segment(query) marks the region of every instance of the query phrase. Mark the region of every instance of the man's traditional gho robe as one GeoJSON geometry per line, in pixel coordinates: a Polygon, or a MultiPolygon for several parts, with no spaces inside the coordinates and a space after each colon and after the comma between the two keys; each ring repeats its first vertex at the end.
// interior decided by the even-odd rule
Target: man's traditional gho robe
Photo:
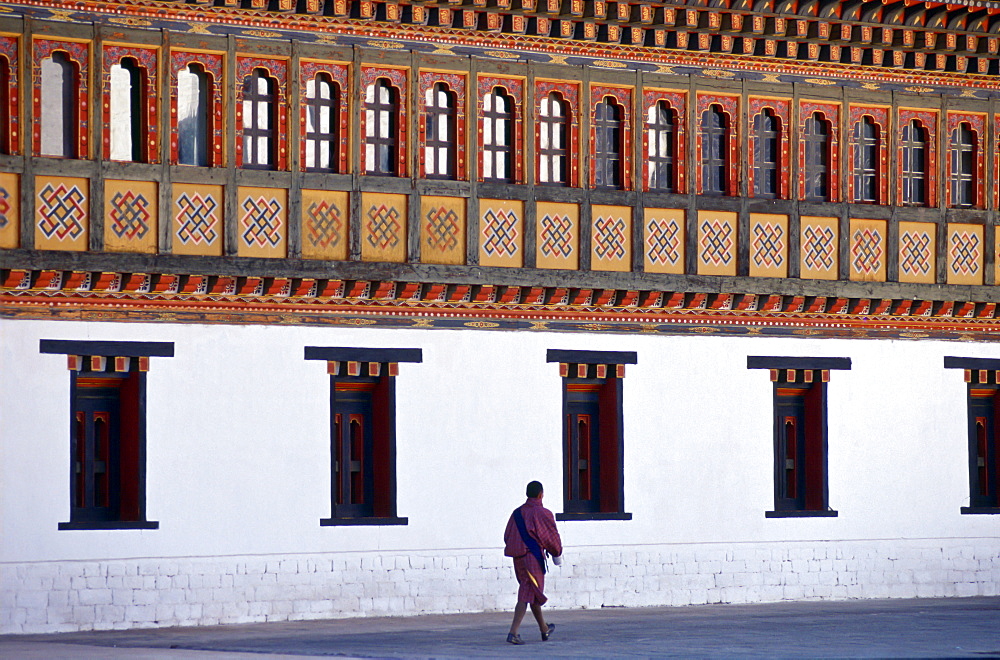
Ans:
{"type": "MultiPolygon", "coordinates": [[[[519,583],[518,602],[541,605],[548,601],[544,593],[544,575],[542,567],[523,540],[512,513],[507,525],[504,536],[505,546],[505,556],[513,557],[515,576],[519,583]]],[[[562,552],[561,541],[552,512],[543,507],[540,499],[528,498],[526,502],[520,509],[528,534],[537,541],[542,550],[553,556],[559,556],[562,552]]]]}

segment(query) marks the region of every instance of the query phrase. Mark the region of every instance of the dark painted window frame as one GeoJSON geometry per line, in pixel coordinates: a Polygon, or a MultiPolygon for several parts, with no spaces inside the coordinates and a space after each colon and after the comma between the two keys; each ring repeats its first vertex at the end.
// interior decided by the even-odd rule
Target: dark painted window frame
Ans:
{"type": "MultiPolygon", "coordinates": [[[[611,453],[615,460],[615,465],[609,466],[605,463],[601,476],[606,484],[614,476],[615,486],[615,511],[583,512],[564,512],[556,514],[556,520],[564,521],[632,520],[632,514],[624,511],[624,444],[622,404],[622,380],[609,373],[603,387],[612,387],[606,391],[613,397],[615,437],[609,441],[615,444],[611,453]]],[[[621,365],[637,363],[637,353],[620,351],[589,351],[548,349],[546,362],[551,363],[566,363],[576,365],[621,365]]],[[[568,402],[566,383],[571,378],[562,378],[562,418],[566,418],[568,402]]],[[[563,434],[563,456],[565,465],[565,455],[566,439],[563,434]]],[[[563,485],[565,490],[567,475],[564,474],[563,485]]],[[[592,379],[583,379],[589,382],[597,382],[592,379]]],[[[601,439],[608,442],[606,437],[601,439]]]]}
{"type": "MultiPolygon", "coordinates": [[[[838,517],[838,512],[830,508],[828,488],[828,442],[825,386],[820,391],[821,420],[818,429],[821,434],[821,466],[823,481],[821,496],[826,509],[797,509],[779,508],[779,461],[784,459],[779,456],[777,420],[772,432],[775,443],[774,450],[775,509],[765,512],[765,518],[838,517]]],[[[777,356],[747,356],[747,369],[811,371],[838,370],[851,370],[851,359],[842,357],[799,357],[777,356]]],[[[772,415],[776,421],[779,402],[778,388],[779,382],[774,382],[773,393],[772,415]]],[[[820,381],[819,386],[826,385],[820,381]]]]}
{"type": "MultiPolygon", "coordinates": [[[[388,419],[384,431],[387,435],[381,441],[388,455],[385,473],[380,476],[388,490],[384,496],[389,515],[373,516],[332,516],[320,520],[320,526],[379,526],[408,524],[408,518],[396,515],[396,436],[395,413],[395,377],[386,375],[385,397],[382,403],[388,419]]],[[[406,348],[387,348],[327,347],[305,346],[303,359],[342,362],[377,363],[384,366],[388,363],[422,363],[422,349],[406,348]]],[[[331,453],[335,445],[335,438],[336,382],[357,377],[330,375],[330,399],[331,453]]],[[[334,496],[331,489],[331,513],[336,511],[334,496]]],[[[335,473],[331,463],[331,480],[335,473]]]]}
{"type": "MultiPolygon", "coordinates": [[[[89,341],[41,339],[40,344],[40,353],[45,354],[114,357],[174,357],[174,344],[170,342],[89,341]]],[[[159,522],[145,520],[146,427],[145,404],[145,379],[142,378],[139,386],[138,435],[138,520],[120,521],[71,521],[58,523],[58,530],[115,530],[138,529],[158,529],[159,522]]],[[[70,373],[73,381],[71,388],[71,397],[75,397],[75,388],[76,371],[70,373]]],[[[71,490],[73,486],[73,476],[71,467],[70,482],[71,490]]],[[[71,438],[73,432],[71,419],[71,438]]]]}
{"type": "MultiPolygon", "coordinates": [[[[980,358],[967,358],[948,356],[944,358],[944,369],[958,369],[974,371],[1000,371],[1000,359],[980,358]]],[[[992,515],[1000,514],[1000,506],[995,507],[983,506],[970,506],[959,508],[962,515],[975,515],[979,514],[992,515]]],[[[970,428],[970,433],[968,441],[969,451],[970,491],[970,505],[971,503],[972,491],[978,483],[973,476],[976,466],[974,462],[976,450],[973,446],[973,439],[970,428]]],[[[967,392],[967,416],[971,418],[971,397],[967,392]]],[[[994,424],[1000,424],[1000,418],[994,418],[994,424]]],[[[1000,397],[1000,387],[998,387],[996,397],[1000,397]]],[[[1000,457],[995,456],[994,461],[1000,462],[1000,457]]]]}

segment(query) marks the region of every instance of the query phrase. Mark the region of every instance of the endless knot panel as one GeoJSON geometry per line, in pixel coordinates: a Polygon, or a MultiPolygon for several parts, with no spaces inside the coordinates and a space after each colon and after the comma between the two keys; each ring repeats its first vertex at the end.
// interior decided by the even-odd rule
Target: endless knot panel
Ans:
{"type": "Polygon", "coordinates": [[[425,227],[427,234],[426,242],[429,248],[443,252],[451,251],[458,246],[458,236],[460,229],[458,215],[452,210],[442,206],[430,209],[426,215],[426,223],[425,227]]]}
{"type": "Polygon", "coordinates": [[[11,203],[9,201],[11,194],[6,188],[0,186],[0,229],[6,228],[12,219],[9,215],[12,209],[11,203]]]}
{"type": "Polygon", "coordinates": [[[863,275],[877,275],[881,271],[884,251],[881,233],[869,227],[856,229],[853,235],[851,250],[852,263],[855,271],[863,275]]]}
{"type": "Polygon", "coordinates": [[[508,257],[516,255],[519,249],[518,240],[519,234],[518,229],[519,219],[516,213],[510,210],[495,208],[489,208],[483,215],[483,249],[489,256],[508,257]]]}
{"type": "Polygon", "coordinates": [[[215,212],[219,204],[211,194],[202,195],[198,193],[184,193],[176,200],[177,212],[177,222],[176,235],[182,244],[200,245],[198,244],[213,245],[218,237],[217,225],[218,219],[215,212]]]}
{"type": "Polygon", "coordinates": [[[729,265],[733,258],[734,246],[732,225],[726,222],[705,220],[702,224],[700,244],[701,250],[701,260],[705,263],[716,267],[729,265]]]}
{"type": "Polygon", "coordinates": [[[835,264],[835,252],[836,248],[835,233],[832,227],[819,225],[808,225],[803,232],[803,262],[811,270],[831,270],[835,264]]]}
{"type": "Polygon", "coordinates": [[[83,234],[85,228],[84,223],[86,218],[85,195],[77,185],[70,185],[47,183],[38,195],[39,205],[37,210],[38,228],[46,239],[54,239],[58,241],[75,240],[83,234]]]}
{"type": "Polygon", "coordinates": [[[594,222],[594,233],[593,237],[595,254],[600,260],[619,260],[625,258],[627,253],[626,249],[628,224],[623,218],[611,216],[597,217],[594,222]]]}
{"type": "Polygon", "coordinates": [[[646,240],[648,257],[653,264],[676,265],[680,258],[681,225],[676,218],[652,218],[647,222],[646,240]]]}
{"type": "Polygon", "coordinates": [[[341,241],[341,231],[344,225],[341,210],[333,203],[328,203],[325,199],[310,205],[307,210],[306,231],[306,237],[310,244],[318,248],[336,247],[341,241]]]}
{"type": "Polygon", "coordinates": [[[130,190],[123,193],[119,191],[111,198],[111,211],[110,215],[112,232],[120,239],[134,240],[144,238],[149,231],[151,217],[149,209],[150,202],[140,193],[135,193],[130,190]]]}
{"type": "Polygon", "coordinates": [[[784,264],[785,236],[785,228],[779,223],[758,222],[753,227],[753,236],[752,240],[753,250],[753,259],[756,266],[763,268],[779,268],[784,264]]]}
{"type": "Polygon", "coordinates": [[[925,230],[902,231],[899,238],[900,246],[900,255],[899,266],[902,273],[907,275],[922,276],[929,274],[932,266],[932,258],[933,240],[929,231],[925,230]]]}
{"type": "Polygon", "coordinates": [[[544,257],[563,258],[569,257],[573,252],[573,223],[569,215],[547,214],[540,219],[541,230],[539,238],[539,247],[544,257]]]}
{"type": "Polygon", "coordinates": [[[952,231],[950,241],[951,245],[949,250],[950,258],[950,269],[956,274],[964,276],[974,276],[979,274],[981,251],[981,239],[976,233],[969,231],[952,231]]]}
{"type": "Polygon", "coordinates": [[[269,198],[264,196],[249,196],[244,199],[242,206],[244,213],[241,223],[243,228],[242,239],[247,247],[275,248],[283,241],[281,231],[283,223],[282,216],[283,206],[279,200],[273,197],[269,198]]]}
{"type": "Polygon", "coordinates": [[[368,214],[368,221],[366,226],[368,232],[367,241],[372,247],[382,250],[397,247],[400,243],[400,232],[402,228],[399,212],[396,208],[384,205],[370,207],[368,214]]]}

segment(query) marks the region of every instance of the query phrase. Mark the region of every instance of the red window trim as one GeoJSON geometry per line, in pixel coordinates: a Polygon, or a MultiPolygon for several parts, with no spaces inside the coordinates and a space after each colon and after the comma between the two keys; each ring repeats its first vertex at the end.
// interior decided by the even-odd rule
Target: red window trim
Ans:
{"type": "MultiPolygon", "coordinates": [[[[514,102],[513,125],[513,183],[519,184],[524,182],[524,139],[523,135],[524,113],[524,81],[520,79],[505,78],[489,76],[480,76],[478,80],[478,110],[484,106],[486,95],[491,94],[496,87],[502,87],[514,102]]],[[[482,137],[484,133],[484,116],[478,111],[478,142],[482,147],[482,137]]],[[[483,152],[480,148],[480,156],[478,164],[478,181],[484,181],[484,169],[483,152]]]]}
{"type": "Polygon", "coordinates": [[[364,103],[365,89],[381,78],[386,79],[390,85],[396,89],[398,101],[397,142],[397,177],[405,177],[409,175],[407,164],[408,145],[406,138],[408,133],[407,126],[407,94],[408,70],[403,69],[361,66],[361,102],[362,106],[359,110],[360,124],[360,170],[362,174],[368,173],[366,159],[366,113],[363,107],[364,103]]]}
{"type": "MultiPolygon", "coordinates": [[[[579,85],[575,84],[544,80],[536,80],[535,85],[534,109],[536,117],[540,116],[542,98],[547,98],[550,93],[557,92],[568,106],[568,134],[567,145],[568,173],[566,187],[578,187],[579,177],[579,85]]],[[[535,153],[539,154],[540,134],[540,122],[536,121],[534,138],[535,142],[535,153]]],[[[540,162],[536,154],[535,171],[536,184],[538,182],[538,173],[540,162]]]]}
{"type": "Polygon", "coordinates": [[[142,150],[143,158],[138,162],[151,163],[159,163],[158,96],[157,78],[158,66],[158,49],[136,46],[109,45],[105,44],[103,48],[103,97],[102,112],[103,118],[102,139],[103,157],[110,160],[111,120],[111,68],[126,58],[134,58],[141,70],[144,89],[141,97],[145,105],[145,144],[142,150]]]}
{"type": "MultiPolygon", "coordinates": [[[[855,150],[859,147],[854,138],[854,127],[865,116],[870,117],[879,130],[878,163],[878,184],[877,188],[878,198],[874,204],[883,205],[888,204],[888,163],[889,107],[859,106],[852,105],[849,109],[849,130],[850,150],[848,162],[853,166],[855,150]]],[[[853,202],[855,197],[853,169],[852,175],[848,177],[848,199],[853,202]]]]}
{"type": "MultiPolygon", "coordinates": [[[[590,89],[590,136],[589,154],[591,163],[596,163],[596,106],[610,96],[622,110],[622,136],[620,169],[621,190],[633,190],[632,159],[632,135],[633,131],[632,108],[633,89],[629,88],[622,88],[600,85],[592,85],[590,89]]],[[[591,188],[596,188],[596,168],[592,166],[590,170],[589,184],[591,188]]]]}
{"type": "Polygon", "coordinates": [[[288,107],[286,90],[288,69],[288,61],[250,56],[237,56],[235,127],[237,132],[236,141],[236,167],[243,167],[243,122],[242,118],[243,96],[243,85],[246,78],[256,69],[263,69],[275,82],[277,102],[274,131],[275,139],[275,170],[284,171],[288,169],[287,136],[288,107]]]}
{"type": "Polygon", "coordinates": [[[787,99],[778,99],[758,97],[749,97],[749,116],[748,120],[749,142],[748,150],[751,160],[748,170],[748,184],[747,193],[749,197],[753,197],[755,188],[755,169],[756,163],[752,160],[756,151],[756,132],[753,128],[757,115],[762,114],[766,109],[770,109],[779,120],[779,140],[780,150],[778,166],[778,199],[790,199],[790,151],[791,101],[787,99]]]}
{"type": "Polygon", "coordinates": [[[945,186],[945,197],[946,205],[950,207],[955,203],[952,197],[951,178],[953,173],[951,169],[952,137],[953,132],[965,123],[975,135],[975,145],[976,153],[975,160],[976,174],[973,178],[973,195],[974,199],[973,208],[982,208],[984,204],[985,154],[986,113],[947,112],[946,155],[948,185],[945,186]]]}
{"type": "MultiPolygon", "coordinates": [[[[840,104],[819,103],[811,101],[800,101],[799,108],[799,134],[804,134],[805,121],[818,112],[831,125],[829,160],[828,164],[830,181],[828,187],[829,202],[840,202],[840,190],[840,104]]],[[[806,181],[805,176],[806,160],[806,144],[804,140],[799,140],[798,147],[799,171],[799,198],[804,199],[806,195],[806,181]]]]}
{"type": "Polygon", "coordinates": [[[904,165],[902,155],[903,151],[902,138],[904,128],[913,120],[917,120],[927,133],[926,152],[926,200],[923,206],[934,208],[937,204],[937,135],[938,115],[937,111],[908,109],[901,108],[898,112],[897,135],[896,202],[899,207],[904,205],[902,180],[904,165]]]}
{"type": "Polygon", "coordinates": [[[739,185],[738,149],[739,127],[739,105],[740,97],[735,95],[697,94],[696,137],[696,192],[701,195],[704,191],[703,172],[701,165],[703,161],[702,127],[703,115],[712,105],[718,105],[727,119],[728,132],[727,139],[728,146],[727,153],[727,185],[726,196],[738,197],[739,185]]]}
{"type": "Polygon", "coordinates": [[[209,100],[211,107],[209,119],[212,123],[210,133],[211,138],[208,150],[207,167],[219,167],[225,164],[223,146],[223,109],[222,97],[224,62],[224,53],[195,52],[178,50],[172,50],[170,56],[170,163],[177,164],[179,156],[178,151],[177,123],[178,116],[177,77],[180,70],[192,64],[200,64],[209,78],[209,100]]]}
{"type": "Polygon", "coordinates": [[[66,41],[43,38],[35,38],[33,44],[33,61],[32,74],[33,106],[32,149],[35,154],[39,154],[41,150],[41,61],[58,51],[65,53],[70,61],[76,64],[77,92],[77,133],[75,143],[75,159],[89,159],[90,153],[88,140],[90,111],[89,94],[89,69],[90,49],[89,42],[66,41]]]}
{"type": "Polygon", "coordinates": [[[321,73],[327,73],[337,87],[338,101],[338,115],[337,120],[339,140],[337,155],[337,173],[344,174],[349,173],[349,130],[350,104],[349,65],[345,63],[338,63],[310,60],[300,60],[300,87],[301,91],[300,114],[300,153],[299,170],[306,171],[306,128],[308,104],[305,93],[306,83],[314,79],[321,73]]]}
{"type": "MultiPolygon", "coordinates": [[[[455,150],[455,180],[468,181],[468,174],[466,164],[466,74],[425,71],[420,71],[419,76],[419,98],[422,109],[424,105],[425,95],[428,89],[439,83],[444,84],[455,97],[456,109],[455,121],[456,129],[455,137],[456,141],[455,150]]],[[[426,112],[422,111],[419,114],[419,149],[421,153],[426,143],[426,112]]],[[[425,162],[422,156],[419,160],[419,173],[421,177],[426,177],[425,162]]]]}
{"type": "Polygon", "coordinates": [[[642,113],[642,152],[643,156],[642,189],[649,192],[649,163],[646,156],[649,152],[648,133],[645,126],[650,108],[662,101],[676,114],[677,120],[675,127],[675,191],[679,194],[687,193],[686,162],[686,119],[685,115],[687,94],[683,92],[673,92],[662,90],[644,90],[642,113]]]}
{"type": "Polygon", "coordinates": [[[5,125],[0,125],[0,130],[7,134],[7,154],[12,155],[19,155],[21,151],[20,139],[19,108],[19,82],[18,39],[14,37],[0,36],[0,58],[7,71],[7,87],[0,96],[0,100],[6,99],[6,120],[5,125]]]}

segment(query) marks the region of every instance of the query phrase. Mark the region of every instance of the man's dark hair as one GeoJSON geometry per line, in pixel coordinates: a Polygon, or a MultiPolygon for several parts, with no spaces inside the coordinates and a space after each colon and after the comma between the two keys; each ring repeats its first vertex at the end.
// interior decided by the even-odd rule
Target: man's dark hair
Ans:
{"type": "Polygon", "coordinates": [[[527,485],[526,492],[527,497],[532,498],[536,498],[543,492],[543,488],[542,484],[538,481],[532,481],[527,485]]]}

